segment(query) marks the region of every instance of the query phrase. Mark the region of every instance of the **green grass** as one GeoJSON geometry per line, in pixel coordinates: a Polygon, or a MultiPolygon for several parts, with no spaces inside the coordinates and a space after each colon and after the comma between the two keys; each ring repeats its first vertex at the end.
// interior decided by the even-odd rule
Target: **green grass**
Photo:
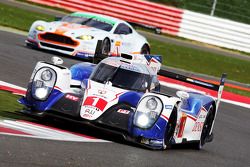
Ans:
{"type": "Polygon", "coordinates": [[[41,20],[50,21],[54,20],[54,16],[43,14],[36,12],[32,12],[14,7],[13,7],[3,4],[0,3],[0,11],[1,15],[0,20],[0,25],[13,27],[14,28],[21,30],[28,31],[32,23],[37,20],[41,20]]]}
{"type": "MultiPolygon", "coordinates": [[[[250,5],[250,1],[248,0],[217,0],[216,10],[215,11],[214,15],[220,17],[245,23],[250,24],[250,9],[249,11],[250,5]]],[[[197,12],[206,14],[210,14],[213,2],[213,0],[149,0],[151,1],[164,4],[186,9],[197,12]]]]}
{"type": "Polygon", "coordinates": [[[236,94],[243,96],[250,97],[250,92],[249,91],[245,91],[241,90],[228,87],[226,87],[225,86],[224,91],[226,91],[236,94]]]}
{"type": "Polygon", "coordinates": [[[249,70],[250,72],[250,61],[245,61],[237,58],[227,57],[208,52],[193,49],[168,43],[163,43],[149,38],[149,42],[150,42],[153,54],[158,54],[163,55],[163,64],[169,66],[184,69],[188,71],[191,71],[209,75],[220,77],[223,72],[228,73],[228,79],[233,80],[244,83],[249,83],[250,79],[249,70]]]}
{"type": "Polygon", "coordinates": [[[33,120],[33,119],[22,114],[18,111],[22,110],[23,106],[16,101],[22,96],[20,96],[14,95],[8,92],[0,90],[0,118],[7,118],[18,119],[33,120]]]}

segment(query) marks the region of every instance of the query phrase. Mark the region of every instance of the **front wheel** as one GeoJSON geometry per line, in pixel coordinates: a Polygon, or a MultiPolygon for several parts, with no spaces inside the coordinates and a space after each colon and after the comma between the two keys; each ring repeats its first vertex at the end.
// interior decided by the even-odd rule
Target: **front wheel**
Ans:
{"type": "Polygon", "coordinates": [[[209,134],[211,130],[214,118],[213,106],[210,106],[209,111],[208,109],[208,113],[207,115],[202,129],[201,136],[199,142],[195,143],[194,144],[194,148],[199,150],[204,146],[206,142],[208,142],[212,141],[213,137],[213,134],[209,134]]]}
{"type": "Polygon", "coordinates": [[[163,149],[169,148],[171,145],[175,130],[177,119],[177,107],[175,106],[172,112],[168,121],[168,122],[165,133],[164,138],[164,142],[163,149]]]}

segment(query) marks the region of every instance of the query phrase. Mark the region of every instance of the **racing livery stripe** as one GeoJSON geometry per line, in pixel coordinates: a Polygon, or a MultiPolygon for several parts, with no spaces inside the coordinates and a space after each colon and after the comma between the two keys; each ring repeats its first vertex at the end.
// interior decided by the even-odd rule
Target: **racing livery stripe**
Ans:
{"type": "Polygon", "coordinates": [[[103,16],[93,15],[89,13],[90,14],[86,13],[72,13],[71,16],[83,17],[96,19],[96,20],[107,23],[114,25],[116,22],[113,20],[107,18],[101,17],[103,16]]]}
{"type": "Polygon", "coordinates": [[[59,89],[57,90],[62,91],[62,89],[60,87],[56,86],[54,86],[54,89],[59,89]]]}
{"type": "Polygon", "coordinates": [[[167,121],[169,120],[169,118],[162,114],[161,117],[167,121]]]}
{"type": "Polygon", "coordinates": [[[187,116],[187,114],[183,113],[182,112],[182,117],[181,118],[179,131],[177,137],[180,138],[183,136],[183,132],[185,127],[187,116]]]}
{"type": "Polygon", "coordinates": [[[114,99],[111,100],[110,102],[111,102],[117,99],[120,95],[124,93],[125,92],[121,92],[117,94],[116,94],[114,99]]]}
{"type": "Polygon", "coordinates": [[[194,117],[188,114],[187,113],[187,117],[196,122],[197,118],[194,117]]]}

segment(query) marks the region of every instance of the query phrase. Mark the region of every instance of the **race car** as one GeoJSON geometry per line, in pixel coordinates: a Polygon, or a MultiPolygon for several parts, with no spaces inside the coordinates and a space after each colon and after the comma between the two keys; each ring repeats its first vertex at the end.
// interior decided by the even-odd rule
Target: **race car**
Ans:
{"type": "Polygon", "coordinates": [[[74,56],[85,59],[92,59],[94,55],[98,40],[102,40],[102,54],[110,55],[115,56],[120,55],[120,53],[145,54],[150,54],[150,46],[146,38],[137,33],[135,29],[128,23],[122,20],[115,18],[103,15],[91,13],[76,12],[65,16],[57,21],[47,22],[39,20],[34,22],[30,28],[26,42],[28,46],[44,49],[58,52],[69,55],[74,56]]]}
{"type": "MultiPolygon", "coordinates": [[[[213,128],[225,80],[225,76],[222,77],[220,86],[215,85],[189,78],[185,78],[186,81],[218,90],[218,96],[217,100],[210,96],[195,92],[178,91],[177,96],[171,96],[160,92],[160,84],[157,78],[157,74],[160,69],[160,56],[144,55],[131,56],[133,55],[122,54],[121,57],[109,57],[103,60],[98,65],[85,62],[74,65],[69,69],[61,65],[63,59],[57,58],[53,58],[53,63],[45,62],[38,62],[31,76],[26,95],[18,101],[26,107],[22,112],[33,116],[44,117],[48,115],[78,122],[84,129],[85,125],[92,126],[120,134],[128,141],[134,142],[153,149],[165,149],[176,144],[189,143],[193,143],[195,148],[200,149],[207,142],[212,141],[213,137],[213,128]]],[[[184,78],[179,75],[177,78],[184,78]]]]}

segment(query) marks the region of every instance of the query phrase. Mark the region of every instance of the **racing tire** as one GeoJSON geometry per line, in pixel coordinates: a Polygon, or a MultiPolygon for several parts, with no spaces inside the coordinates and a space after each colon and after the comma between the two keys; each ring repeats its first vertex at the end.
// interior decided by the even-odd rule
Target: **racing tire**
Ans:
{"type": "Polygon", "coordinates": [[[111,44],[109,39],[107,38],[105,38],[102,43],[101,52],[102,55],[109,55],[111,48],[111,44]]]}
{"type": "Polygon", "coordinates": [[[150,49],[148,45],[146,44],[144,44],[141,49],[141,54],[150,54],[150,49]]]}
{"type": "Polygon", "coordinates": [[[177,119],[177,106],[174,106],[174,108],[172,112],[168,121],[168,122],[165,132],[164,138],[163,149],[166,149],[171,147],[171,142],[173,138],[175,130],[177,119]]]}
{"type": "Polygon", "coordinates": [[[208,111],[208,113],[205,120],[202,130],[200,140],[198,142],[194,143],[194,148],[198,150],[202,149],[202,148],[205,144],[207,142],[211,142],[213,139],[213,132],[210,136],[209,134],[211,130],[214,118],[213,106],[211,105],[208,111]]]}

